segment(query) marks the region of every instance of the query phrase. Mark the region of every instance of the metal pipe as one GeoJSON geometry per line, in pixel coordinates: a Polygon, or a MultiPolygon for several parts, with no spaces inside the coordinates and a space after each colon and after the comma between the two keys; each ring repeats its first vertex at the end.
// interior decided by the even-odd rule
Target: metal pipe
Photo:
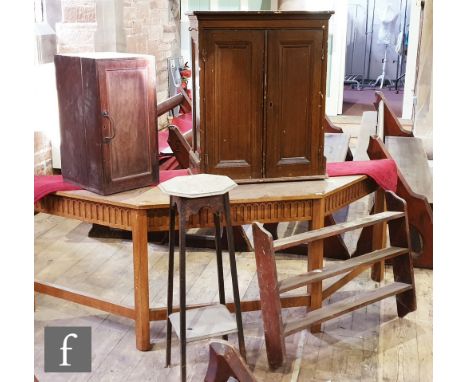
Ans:
{"type": "MultiPolygon", "coordinates": [[[[404,77],[403,68],[405,40],[406,24],[407,20],[407,16],[408,0],[405,0],[405,6],[404,19],[402,35],[403,50],[402,54],[400,58],[399,66],[399,76],[397,71],[397,75],[396,83],[395,85],[396,89],[395,89],[397,94],[399,93],[398,86],[400,79],[404,77]]],[[[398,71],[398,66],[397,69],[398,71]]]]}
{"type": "MultiPolygon", "coordinates": [[[[397,85],[399,76],[402,54],[399,54],[397,60],[396,72],[395,87],[395,91],[397,91],[397,85]]],[[[403,0],[400,0],[400,5],[399,10],[400,8],[400,15],[401,13],[402,4],[403,0]]],[[[401,20],[400,21],[400,25],[399,32],[402,33],[401,20]]],[[[405,8],[405,12],[406,14],[406,10],[405,8]]]]}
{"type": "Polygon", "coordinates": [[[363,84],[364,86],[364,82],[366,70],[366,56],[367,52],[368,32],[368,24],[369,4],[369,0],[367,0],[366,3],[366,10],[365,29],[365,46],[363,64],[363,70],[362,75],[363,79],[363,84]]]}
{"type": "Polygon", "coordinates": [[[374,28],[375,10],[375,4],[376,0],[374,0],[373,9],[371,26],[372,26],[371,36],[369,52],[368,66],[367,71],[367,78],[369,81],[370,73],[371,54],[372,52],[372,44],[374,28]]]}

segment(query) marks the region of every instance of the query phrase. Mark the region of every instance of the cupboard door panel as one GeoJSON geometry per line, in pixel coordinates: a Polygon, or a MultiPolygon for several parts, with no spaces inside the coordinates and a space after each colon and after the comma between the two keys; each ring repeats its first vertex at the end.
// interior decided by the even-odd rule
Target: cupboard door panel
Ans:
{"type": "Polygon", "coordinates": [[[141,178],[153,178],[152,172],[157,174],[156,153],[156,132],[154,108],[155,103],[154,86],[147,86],[155,83],[153,78],[151,78],[145,61],[134,60],[108,63],[99,66],[99,80],[100,84],[103,150],[105,179],[109,187],[123,186],[141,178]]]}
{"type": "Polygon", "coordinates": [[[205,98],[206,128],[204,136],[206,150],[205,157],[206,172],[228,175],[236,179],[260,178],[262,174],[262,134],[264,55],[264,31],[250,31],[214,30],[206,32],[206,50],[204,78],[205,84],[205,98]]]}
{"type": "Polygon", "coordinates": [[[266,177],[299,176],[316,174],[321,161],[319,157],[320,147],[323,143],[323,132],[321,128],[321,120],[323,116],[321,107],[322,103],[320,92],[322,88],[322,51],[323,31],[319,29],[312,30],[268,30],[268,52],[266,124],[266,158],[265,169],[266,177]]]}

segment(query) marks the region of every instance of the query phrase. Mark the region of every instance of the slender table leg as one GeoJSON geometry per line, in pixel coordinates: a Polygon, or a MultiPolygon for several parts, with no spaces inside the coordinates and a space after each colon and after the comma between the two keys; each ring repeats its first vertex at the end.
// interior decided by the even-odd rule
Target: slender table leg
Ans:
{"type": "Polygon", "coordinates": [[[147,226],[148,222],[146,210],[133,210],[131,214],[132,218],[133,264],[134,262],[134,294],[135,316],[135,326],[136,346],[138,350],[147,351],[151,349],[150,338],[149,303],[148,265],[148,246],[147,240],[148,228],[147,226]]]}
{"type": "Polygon", "coordinates": [[[176,208],[173,204],[172,197],[170,199],[170,218],[169,241],[169,253],[168,276],[168,284],[167,307],[166,334],[166,367],[170,366],[171,360],[171,349],[172,329],[172,325],[169,317],[173,310],[173,290],[174,268],[174,257],[175,235],[175,220],[176,208]]]}
{"type": "MultiPolygon", "coordinates": [[[[323,240],[319,240],[308,244],[308,271],[321,268],[323,267],[323,240]]],[[[324,227],[325,213],[324,199],[319,198],[312,201],[312,219],[309,223],[309,230],[315,230],[324,227]]],[[[308,285],[308,292],[311,296],[310,305],[310,310],[319,309],[322,305],[322,281],[311,284],[308,285]]],[[[311,332],[315,333],[321,331],[321,324],[318,324],[311,326],[311,332]]]]}
{"type": "MultiPolygon", "coordinates": [[[[225,297],[224,277],[223,268],[222,244],[221,241],[221,223],[219,211],[213,214],[215,226],[215,242],[217,262],[218,289],[219,293],[219,298],[220,304],[224,305],[226,304],[225,297]]],[[[229,336],[223,334],[222,338],[227,341],[229,336]]]]}
{"type": "Polygon", "coordinates": [[[224,279],[223,266],[222,247],[221,240],[221,227],[220,216],[219,212],[214,213],[215,233],[215,241],[217,261],[217,270],[218,282],[219,298],[220,304],[226,305],[224,304],[226,303],[225,298],[224,279]]]}
{"type": "Polygon", "coordinates": [[[224,210],[226,225],[228,244],[228,248],[230,261],[231,275],[233,290],[233,295],[235,306],[235,311],[238,334],[239,349],[240,353],[244,360],[246,360],[246,353],[244,336],[242,318],[242,313],[240,303],[240,299],[238,283],[238,278],[234,244],[232,227],[231,223],[230,208],[229,195],[227,192],[223,197],[224,210]]]}
{"type": "MultiPolygon", "coordinates": [[[[386,245],[387,223],[381,223],[374,225],[373,229],[372,242],[372,249],[376,250],[384,248],[386,245]]],[[[374,264],[371,270],[371,277],[373,281],[379,282],[383,281],[384,277],[385,269],[385,260],[374,264]]],[[[374,213],[384,212],[386,208],[385,203],[385,191],[380,188],[375,192],[374,213]]]]}
{"type": "Polygon", "coordinates": [[[180,359],[181,381],[185,382],[186,380],[187,367],[186,362],[186,277],[186,212],[184,206],[179,206],[179,273],[180,317],[180,359]]]}

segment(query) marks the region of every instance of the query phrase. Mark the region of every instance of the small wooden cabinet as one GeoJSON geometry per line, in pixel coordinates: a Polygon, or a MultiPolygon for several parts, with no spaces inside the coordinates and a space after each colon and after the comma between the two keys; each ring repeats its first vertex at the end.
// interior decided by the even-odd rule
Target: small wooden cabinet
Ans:
{"type": "Polygon", "coordinates": [[[155,70],[154,60],[152,56],[117,53],[89,53],[91,54],[55,55],[56,76],[60,119],[62,172],[64,179],[94,192],[106,195],[148,185],[158,180],[158,161],[157,154],[155,70]]]}
{"type": "Polygon", "coordinates": [[[191,36],[194,98],[193,103],[194,138],[192,143],[195,158],[192,162],[193,171],[228,175],[237,180],[263,181],[269,179],[298,177],[321,178],[325,177],[324,138],[323,122],[325,107],[328,25],[331,12],[195,12],[189,15],[191,36]]]}

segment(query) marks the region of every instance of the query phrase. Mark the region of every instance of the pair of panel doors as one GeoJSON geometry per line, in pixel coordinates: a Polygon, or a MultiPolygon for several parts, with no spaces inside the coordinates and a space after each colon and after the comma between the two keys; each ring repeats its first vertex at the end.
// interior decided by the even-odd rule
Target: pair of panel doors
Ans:
{"type": "Polygon", "coordinates": [[[325,175],[325,161],[323,155],[323,128],[325,80],[323,29],[215,30],[205,31],[204,82],[205,89],[201,93],[205,103],[204,113],[205,143],[205,172],[227,175],[235,179],[251,179],[325,175]]]}

